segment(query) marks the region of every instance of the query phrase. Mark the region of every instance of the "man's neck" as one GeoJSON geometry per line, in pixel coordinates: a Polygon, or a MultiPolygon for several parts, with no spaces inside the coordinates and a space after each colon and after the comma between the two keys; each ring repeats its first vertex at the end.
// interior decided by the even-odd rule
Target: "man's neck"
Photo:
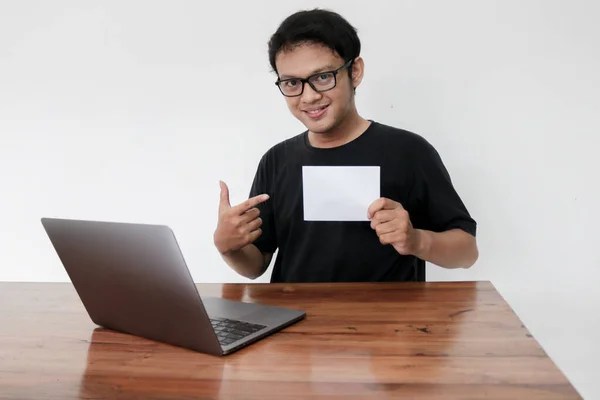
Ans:
{"type": "Polygon", "coordinates": [[[309,142],[312,146],[320,148],[331,148],[341,146],[354,140],[364,133],[370,124],[370,121],[366,120],[356,113],[353,115],[348,117],[331,131],[326,133],[321,133],[317,134],[309,131],[309,142]]]}

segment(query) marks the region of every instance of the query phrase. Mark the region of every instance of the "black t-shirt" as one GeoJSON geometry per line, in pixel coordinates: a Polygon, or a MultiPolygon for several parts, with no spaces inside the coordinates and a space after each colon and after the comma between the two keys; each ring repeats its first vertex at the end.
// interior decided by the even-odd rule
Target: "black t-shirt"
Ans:
{"type": "Polygon", "coordinates": [[[310,145],[306,131],[271,147],[261,159],[252,185],[250,197],[267,192],[271,198],[258,206],[263,220],[262,234],[254,243],[260,251],[273,253],[279,249],[270,282],[343,282],[416,281],[416,267],[419,260],[412,256],[402,256],[390,245],[383,245],[368,221],[305,221],[303,215],[303,193],[302,166],[380,166],[381,196],[400,202],[408,212],[414,227],[437,232],[458,228],[476,236],[476,225],[456,191],[437,151],[422,137],[414,133],[372,121],[366,131],[353,141],[335,148],[316,148],[310,145]]]}

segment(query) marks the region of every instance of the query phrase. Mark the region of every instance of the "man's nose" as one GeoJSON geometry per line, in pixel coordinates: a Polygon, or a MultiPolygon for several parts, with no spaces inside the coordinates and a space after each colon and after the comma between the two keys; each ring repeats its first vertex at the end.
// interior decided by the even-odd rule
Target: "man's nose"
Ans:
{"type": "Polygon", "coordinates": [[[302,101],[306,103],[312,103],[318,100],[322,97],[321,93],[314,90],[311,85],[307,82],[305,82],[304,85],[303,92],[301,98],[302,101]]]}

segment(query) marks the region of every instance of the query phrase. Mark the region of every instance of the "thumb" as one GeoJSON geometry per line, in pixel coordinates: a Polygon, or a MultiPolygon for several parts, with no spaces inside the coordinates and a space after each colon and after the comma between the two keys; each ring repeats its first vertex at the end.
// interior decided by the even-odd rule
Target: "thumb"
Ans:
{"type": "Polygon", "coordinates": [[[229,190],[227,185],[223,181],[219,181],[220,187],[221,188],[220,197],[219,209],[222,210],[226,209],[231,208],[231,206],[229,196],[229,190]]]}

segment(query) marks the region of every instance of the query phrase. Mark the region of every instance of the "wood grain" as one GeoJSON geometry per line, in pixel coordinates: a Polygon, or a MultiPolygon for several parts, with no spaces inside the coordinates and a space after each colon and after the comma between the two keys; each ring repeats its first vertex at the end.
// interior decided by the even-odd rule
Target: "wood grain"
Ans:
{"type": "Polygon", "coordinates": [[[235,300],[301,308],[307,312],[307,319],[227,357],[215,357],[96,327],[89,319],[71,284],[57,283],[0,283],[0,399],[296,399],[319,398],[336,399],[407,398],[430,399],[577,399],[582,398],[522,324],[490,282],[429,282],[421,283],[337,284],[199,284],[201,296],[219,296],[235,300]]]}

